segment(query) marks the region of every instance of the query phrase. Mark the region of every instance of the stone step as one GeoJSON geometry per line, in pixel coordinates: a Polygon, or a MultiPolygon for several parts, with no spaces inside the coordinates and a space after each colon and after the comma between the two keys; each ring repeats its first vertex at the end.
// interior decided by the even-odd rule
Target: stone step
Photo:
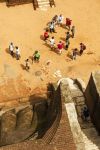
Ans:
{"type": "Polygon", "coordinates": [[[49,3],[48,5],[40,5],[39,8],[43,8],[50,7],[49,3]]]}
{"type": "Polygon", "coordinates": [[[38,5],[45,5],[50,3],[47,1],[43,2],[38,2],[38,5]]]}
{"type": "Polygon", "coordinates": [[[50,4],[49,0],[38,0],[38,2],[39,8],[43,8],[51,6],[50,5],[50,4]]]}

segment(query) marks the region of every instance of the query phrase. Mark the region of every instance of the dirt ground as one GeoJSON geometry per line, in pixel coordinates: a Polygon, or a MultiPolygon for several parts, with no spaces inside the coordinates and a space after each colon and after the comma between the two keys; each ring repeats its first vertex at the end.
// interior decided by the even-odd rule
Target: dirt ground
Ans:
{"type": "MultiPolygon", "coordinates": [[[[6,7],[6,3],[0,3],[0,103],[5,102],[13,100],[17,97],[24,97],[31,94],[36,93],[36,91],[45,93],[45,88],[47,85],[47,83],[57,81],[61,78],[68,77],[77,78],[82,78],[87,84],[87,82],[92,71],[99,70],[100,66],[100,37],[99,39],[100,33],[100,4],[99,0],[86,0],[82,1],[78,0],[63,0],[56,0],[56,8],[49,8],[45,11],[39,9],[36,11],[33,10],[33,5],[31,4],[22,5],[8,8],[6,7]],[[41,38],[47,23],[48,23],[55,14],[63,14],[64,18],[64,22],[66,17],[70,17],[72,20],[72,24],[76,26],[76,31],[75,38],[70,40],[70,47],[68,52],[64,50],[61,56],[50,50],[50,49],[41,38]],[[71,60],[67,57],[67,53],[71,51],[74,48],[79,48],[79,43],[82,42],[86,44],[87,48],[85,52],[81,57],[77,55],[77,59],[75,61],[71,60]],[[28,72],[22,68],[25,63],[25,60],[33,54],[35,50],[39,51],[41,55],[40,63],[34,63],[32,64],[30,59],[30,71],[28,72]],[[21,59],[17,60],[11,57],[7,50],[8,46],[10,42],[13,42],[15,46],[19,46],[21,53],[21,59]],[[60,71],[61,75],[60,77],[55,76],[56,71],[60,71]],[[46,63],[50,60],[50,65],[47,66],[46,63]],[[92,54],[88,53],[92,52],[92,54]]],[[[57,33],[51,35],[55,36],[56,44],[61,40],[64,42],[65,34],[67,30],[61,27],[56,27],[57,33]]]]}

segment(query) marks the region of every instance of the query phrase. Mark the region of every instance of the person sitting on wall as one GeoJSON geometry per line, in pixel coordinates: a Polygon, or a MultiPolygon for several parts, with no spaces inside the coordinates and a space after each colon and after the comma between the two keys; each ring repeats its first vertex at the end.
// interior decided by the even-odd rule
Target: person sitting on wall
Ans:
{"type": "Polygon", "coordinates": [[[88,121],[89,115],[89,111],[87,107],[85,105],[82,110],[82,118],[84,121],[88,121]]]}

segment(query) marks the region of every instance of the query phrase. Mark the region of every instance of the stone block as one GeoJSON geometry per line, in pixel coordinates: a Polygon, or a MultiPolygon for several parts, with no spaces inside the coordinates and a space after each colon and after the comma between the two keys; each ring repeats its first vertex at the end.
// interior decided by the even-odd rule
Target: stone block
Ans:
{"type": "Polygon", "coordinates": [[[9,110],[4,113],[1,118],[1,132],[4,133],[8,133],[14,131],[16,126],[16,116],[14,108],[13,110],[9,110]]]}
{"type": "Polygon", "coordinates": [[[27,107],[19,111],[17,115],[17,129],[24,130],[28,129],[29,128],[30,128],[32,120],[33,114],[32,106],[27,106],[27,107]]]}

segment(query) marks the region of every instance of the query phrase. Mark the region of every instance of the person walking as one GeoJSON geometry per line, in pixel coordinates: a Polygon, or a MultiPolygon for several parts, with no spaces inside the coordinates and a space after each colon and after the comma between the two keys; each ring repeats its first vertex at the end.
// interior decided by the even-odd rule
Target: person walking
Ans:
{"type": "Polygon", "coordinates": [[[72,38],[74,38],[75,32],[75,26],[72,26],[71,33],[72,31],[72,38]]]}
{"type": "Polygon", "coordinates": [[[50,40],[50,45],[51,49],[54,49],[55,42],[54,35],[50,40]]]}
{"type": "Polygon", "coordinates": [[[79,50],[80,55],[82,55],[84,51],[85,49],[86,51],[86,46],[82,43],[80,43],[80,52],[79,50]]]}
{"type": "Polygon", "coordinates": [[[29,66],[29,59],[26,59],[25,62],[26,63],[25,66],[26,71],[29,71],[30,67],[29,66]]]}
{"type": "Polygon", "coordinates": [[[16,48],[16,59],[19,60],[20,58],[20,51],[18,46],[14,47],[16,48]]]}
{"type": "Polygon", "coordinates": [[[14,46],[12,42],[11,42],[9,46],[9,50],[12,57],[14,57],[14,46]]]}

